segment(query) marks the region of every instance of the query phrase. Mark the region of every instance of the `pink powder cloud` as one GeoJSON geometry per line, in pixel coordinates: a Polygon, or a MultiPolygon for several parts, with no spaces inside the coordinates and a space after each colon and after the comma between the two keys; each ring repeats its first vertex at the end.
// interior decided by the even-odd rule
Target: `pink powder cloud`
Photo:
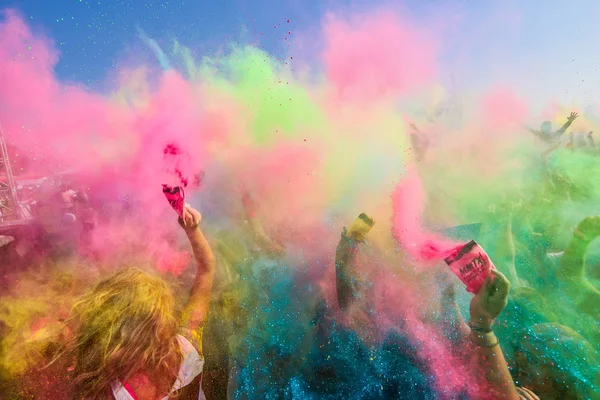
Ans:
{"type": "Polygon", "coordinates": [[[485,124],[493,129],[501,129],[514,127],[523,122],[528,111],[526,103],[517,97],[518,96],[507,88],[498,87],[486,94],[482,100],[481,106],[485,124]]]}
{"type": "Polygon", "coordinates": [[[209,141],[223,132],[218,130],[205,134],[208,128],[218,128],[212,117],[208,122],[203,119],[202,95],[175,72],[166,72],[161,77],[155,90],[149,92],[146,105],[137,107],[120,105],[103,95],[91,92],[83,87],[64,84],[54,76],[53,69],[59,59],[51,41],[40,35],[34,35],[14,11],[5,11],[5,19],[0,25],[0,118],[8,141],[38,159],[53,160],[46,163],[36,162],[38,175],[53,175],[68,169],[77,169],[78,181],[110,201],[115,202],[127,195],[135,206],[127,221],[113,220],[96,232],[94,247],[96,258],[110,258],[133,247],[150,256],[161,270],[178,274],[187,264],[187,255],[180,253],[179,244],[165,242],[164,237],[178,229],[175,217],[161,192],[161,183],[169,183],[163,152],[166,144],[173,143],[185,151],[179,166],[183,174],[191,178],[202,170],[206,162],[205,151],[209,141]],[[138,227],[133,230],[128,224],[138,227]]]}
{"type": "Polygon", "coordinates": [[[432,233],[423,227],[421,219],[427,201],[420,177],[416,168],[410,166],[401,182],[392,193],[392,206],[393,210],[392,223],[392,233],[394,237],[407,253],[416,261],[429,264],[439,262],[453,249],[459,244],[432,233]]]}
{"type": "Polygon", "coordinates": [[[347,20],[332,15],[325,21],[324,32],[326,45],[323,54],[326,75],[340,97],[367,102],[381,98],[401,95],[430,80],[436,75],[436,46],[433,40],[406,20],[390,12],[380,11],[380,12],[347,20]]]}

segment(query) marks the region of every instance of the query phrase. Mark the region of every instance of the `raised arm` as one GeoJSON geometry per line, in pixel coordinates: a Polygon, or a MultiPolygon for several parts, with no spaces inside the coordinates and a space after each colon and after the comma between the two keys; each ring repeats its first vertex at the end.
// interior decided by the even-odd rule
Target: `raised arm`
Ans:
{"type": "Polygon", "coordinates": [[[587,135],[587,144],[591,149],[596,150],[596,146],[595,141],[593,137],[593,131],[590,131],[587,135]]]}
{"type": "Polygon", "coordinates": [[[586,217],[575,229],[573,237],[566,250],[562,258],[557,275],[558,279],[568,284],[567,287],[573,288],[567,292],[576,302],[578,311],[590,315],[598,321],[600,321],[600,290],[585,277],[585,256],[589,247],[590,243],[600,235],[600,216],[586,217]]]}
{"type": "Polygon", "coordinates": [[[545,138],[543,133],[540,131],[527,127],[525,127],[526,130],[531,133],[535,136],[540,139],[544,139],[545,138]]]}
{"type": "Polygon", "coordinates": [[[184,230],[190,242],[197,265],[197,272],[190,293],[188,301],[184,308],[181,319],[181,326],[188,337],[197,349],[201,352],[202,348],[202,337],[203,327],[206,320],[213,285],[215,270],[215,258],[211,249],[199,226],[201,219],[201,214],[196,210],[190,206],[186,206],[183,219],[178,220],[184,230]]]}
{"type": "Polygon", "coordinates": [[[245,192],[242,198],[242,202],[244,207],[244,212],[255,241],[262,251],[273,256],[283,256],[285,253],[285,248],[277,243],[266,234],[262,225],[256,214],[257,207],[254,201],[248,192],[245,192]]]}
{"type": "Polygon", "coordinates": [[[549,136],[543,132],[542,131],[531,128],[529,126],[523,125],[524,130],[525,129],[539,139],[546,142],[547,141],[549,140],[549,136]]]}
{"type": "Polygon", "coordinates": [[[561,261],[557,274],[559,278],[568,278],[573,277],[584,278],[585,272],[585,255],[592,240],[600,235],[600,216],[594,216],[586,218],[579,223],[574,232],[573,236],[566,249],[561,261]]]}
{"type": "Polygon", "coordinates": [[[421,162],[430,146],[429,140],[424,133],[417,128],[415,124],[411,124],[410,127],[412,132],[409,135],[414,152],[416,160],[421,162]]]}
{"type": "Polygon", "coordinates": [[[342,310],[347,310],[351,304],[359,295],[358,280],[356,274],[356,258],[359,245],[364,242],[367,234],[375,222],[365,214],[361,214],[354,223],[349,231],[344,227],[336,251],[335,265],[336,267],[336,288],[338,303],[342,310]]]}
{"type": "Polygon", "coordinates": [[[481,374],[484,379],[480,384],[477,399],[520,399],[519,394],[515,386],[498,340],[492,330],[493,322],[506,306],[510,285],[508,279],[497,270],[493,270],[493,278],[487,278],[484,285],[470,303],[471,326],[471,339],[474,345],[473,356],[474,368],[477,374],[481,374]]]}
{"type": "Polygon", "coordinates": [[[560,128],[558,129],[556,133],[560,135],[564,134],[566,131],[578,117],[579,116],[578,113],[572,111],[567,119],[567,122],[560,128]]]}
{"type": "Polygon", "coordinates": [[[344,227],[340,240],[336,249],[336,256],[335,260],[336,270],[336,288],[338,303],[341,309],[345,310],[349,307],[353,300],[358,294],[357,282],[354,278],[353,270],[355,269],[355,265],[356,255],[358,250],[359,242],[348,235],[344,227]]]}

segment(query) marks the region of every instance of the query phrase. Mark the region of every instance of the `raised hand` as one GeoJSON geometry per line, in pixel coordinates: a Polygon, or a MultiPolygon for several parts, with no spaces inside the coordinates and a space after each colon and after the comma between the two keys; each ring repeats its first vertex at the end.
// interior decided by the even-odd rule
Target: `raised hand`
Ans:
{"type": "Polygon", "coordinates": [[[470,304],[471,326],[482,329],[490,329],[496,317],[503,311],[507,304],[507,300],[510,287],[510,282],[503,274],[496,270],[492,270],[493,277],[488,277],[480,290],[473,298],[470,304]]]}
{"type": "Polygon", "coordinates": [[[540,400],[540,399],[534,392],[527,388],[517,387],[517,391],[520,397],[520,399],[527,400],[540,400]]]}
{"type": "Polygon", "coordinates": [[[187,232],[193,231],[197,229],[199,225],[202,218],[200,212],[194,208],[188,205],[186,205],[184,209],[183,217],[178,220],[181,227],[187,232]]]}
{"type": "Polygon", "coordinates": [[[568,118],[568,121],[572,122],[573,121],[577,118],[578,118],[579,114],[576,112],[571,112],[568,118]]]}
{"type": "Polygon", "coordinates": [[[373,219],[369,217],[364,213],[361,213],[357,219],[354,222],[348,232],[345,227],[343,231],[343,236],[361,243],[365,241],[367,235],[375,223],[373,219]]]}
{"type": "Polygon", "coordinates": [[[600,216],[591,216],[587,217],[580,222],[575,230],[574,235],[580,239],[588,242],[600,235],[600,216]]]}

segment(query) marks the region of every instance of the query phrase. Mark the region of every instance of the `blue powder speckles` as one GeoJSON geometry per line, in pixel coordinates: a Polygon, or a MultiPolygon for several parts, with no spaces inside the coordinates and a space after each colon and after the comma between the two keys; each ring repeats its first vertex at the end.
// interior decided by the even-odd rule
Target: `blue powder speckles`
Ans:
{"type": "Polygon", "coordinates": [[[337,323],[332,312],[323,300],[315,302],[312,284],[302,275],[283,265],[273,265],[272,261],[260,260],[246,266],[245,271],[255,271],[244,278],[244,282],[250,289],[246,291],[249,296],[241,301],[248,319],[246,329],[233,334],[234,340],[241,342],[232,355],[235,364],[233,376],[235,390],[232,398],[253,398],[276,399],[284,398],[307,399],[384,399],[407,395],[411,398],[434,399],[433,381],[426,371],[426,367],[408,355],[411,345],[408,339],[396,333],[391,333],[380,345],[368,347],[357,333],[337,323]]]}

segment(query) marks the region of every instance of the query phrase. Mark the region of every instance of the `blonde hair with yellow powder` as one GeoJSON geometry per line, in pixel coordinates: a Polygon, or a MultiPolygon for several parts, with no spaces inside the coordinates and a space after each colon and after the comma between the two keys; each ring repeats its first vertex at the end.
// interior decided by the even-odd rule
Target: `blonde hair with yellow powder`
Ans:
{"type": "Polygon", "coordinates": [[[175,316],[175,301],[171,290],[163,279],[137,268],[127,268],[100,282],[73,306],[71,321],[75,327],[75,333],[68,348],[75,361],[73,373],[74,392],[75,398],[96,399],[105,398],[112,382],[119,380],[123,382],[139,372],[147,373],[160,390],[168,391],[177,376],[178,367],[182,359],[180,347],[177,340],[178,322],[175,316]]]}

